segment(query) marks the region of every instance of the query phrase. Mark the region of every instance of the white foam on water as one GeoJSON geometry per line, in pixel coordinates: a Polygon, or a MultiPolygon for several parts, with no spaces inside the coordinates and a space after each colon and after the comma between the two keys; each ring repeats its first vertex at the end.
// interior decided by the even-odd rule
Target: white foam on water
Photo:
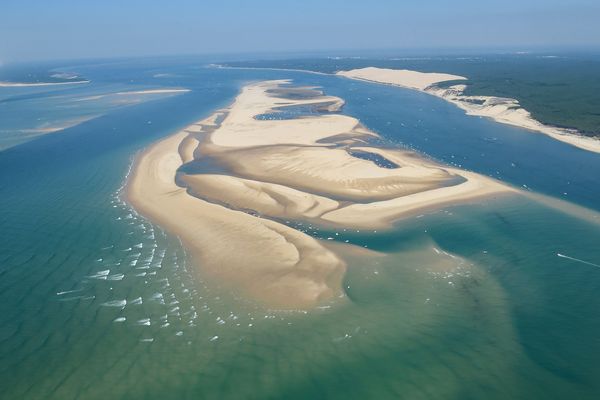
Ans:
{"type": "Polygon", "coordinates": [[[219,339],[219,336],[214,336],[210,338],[209,341],[212,342],[219,339]]]}
{"type": "Polygon", "coordinates": [[[151,322],[150,318],[145,318],[137,321],[137,325],[148,326],[152,325],[151,324],[151,322]]]}
{"type": "Polygon", "coordinates": [[[113,322],[117,323],[124,322],[126,321],[126,317],[118,317],[113,320],[113,322]]]}
{"type": "Polygon", "coordinates": [[[142,297],[138,297],[136,298],[130,302],[130,304],[135,305],[141,305],[143,302],[142,297]]]}
{"type": "Polygon", "coordinates": [[[95,274],[90,276],[88,276],[88,278],[106,280],[110,272],[110,270],[102,270],[104,271],[99,271],[95,274]]]}
{"type": "Polygon", "coordinates": [[[119,281],[123,279],[125,275],[123,274],[115,274],[107,276],[107,280],[115,281],[119,281]]]}
{"type": "Polygon", "coordinates": [[[156,292],[158,293],[154,293],[151,298],[152,298],[152,300],[159,302],[159,303],[164,305],[165,303],[163,294],[156,292]]]}
{"type": "Polygon", "coordinates": [[[581,263],[599,268],[600,268],[600,265],[587,261],[576,258],[561,254],[562,253],[557,253],[557,256],[561,258],[569,259],[569,260],[581,263]]]}
{"type": "Polygon", "coordinates": [[[127,300],[123,299],[124,300],[114,300],[103,303],[102,302],[102,306],[113,307],[119,307],[124,308],[127,304],[127,300]]]}
{"type": "Polygon", "coordinates": [[[72,290],[57,292],[56,295],[59,296],[66,294],[79,292],[84,290],[82,289],[74,289],[76,290],[72,290]]]}
{"type": "Polygon", "coordinates": [[[139,341],[144,342],[153,342],[154,340],[154,338],[144,338],[146,339],[142,339],[139,341]]]}

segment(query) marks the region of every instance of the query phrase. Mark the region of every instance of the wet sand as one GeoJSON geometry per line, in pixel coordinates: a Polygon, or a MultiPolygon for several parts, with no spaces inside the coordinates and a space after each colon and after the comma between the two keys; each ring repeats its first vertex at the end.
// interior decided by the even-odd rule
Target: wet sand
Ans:
{"type": "Polygon", "coordinates": [[[425,210],[484,197],[511,193],[513,189],[480,175],[435,164],[410,151],[373,147],[367,140],[378,136],[361,125],[357,119],[345,115],[325,112],[289,119],[256,119],[257,115],[276,114],[289,106],[326,105],[328,110],[339,110],[344,101],[336,97],[310,94],[304,97],[286,90],[288,81],[267,81],[246,86],[231,106],[152,146],[138,158],[128,185],[127,198],[138,211],[180,237],[204,271],[222,279],[247,296],[274,308],[307,309],[342,295],[341,284],[345,269],[344,256],[351,249],[347,246],[327,247],[304,232],[286,225],[285,220],[330,227],[387,229],[398,219],[425,210]],[[396,168],[385,168],[368,159],[353,156],[352,151],[375,154],[388,160],[396,168]],[[211,172],[186,168],[202,162],[218,166],[211,172]]]}

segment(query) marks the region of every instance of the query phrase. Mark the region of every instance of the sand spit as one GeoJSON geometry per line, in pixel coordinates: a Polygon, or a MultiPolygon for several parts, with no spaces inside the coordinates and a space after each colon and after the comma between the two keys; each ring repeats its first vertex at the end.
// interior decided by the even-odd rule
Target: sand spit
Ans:
{"type": "Polygon", "coordinates": [[[489,96],[471,96],[463,95],[467,85],[458,84],[445,88],[437,87],[437,83],[456,80],[466,80],[467,78],[455,75],[432,73],[424,73],[407,70],[398,70],[369,67],[365,68],[338,72],[337,75],[355,79],[404,87],[425,92],[444,99],[456,105],[462,109],[469,115],[487,117],[499,122],[543,133],[553,138],[582,149],[594,152],[600,152],[600,140],[580,135],[576,130],[556,127],[546,125],[534,119],[528,111],[521,107],[518,101],[514,99],[489,96]]]}
{"type": "Polygon", "coordinates": [[[129,91],[113,93],[116,95],[133,95],[154,94],[164,94],[183,93],[191,91],[188,89],[148,89],[150,90],[129,91]]]}
{"type": "Polygon", "coordinates": [[[341,99],[315,92],[315,88],[290,88],[288,81],[267,81],[246,86],[230,107],[150,147],[138,160],[130,177],[127,193],[128,199],[140,212],[181,237],[206,272],[234,285],[247,295],[275,308],[309,308],[341,294],[341,281],[345,268],[338,245],[335,252],[301,230],[285,225],[285,220],[332,227],[386,229],[397,219],[425,209],[513,191],[494,180],[472,173],[434,164],[409,151],[377,148],[369,145],[368,139],[378,136],[361,125],[355,118],[335,113],[344,104],[341,99]],[[322,111],[287,119],[285,107],[309,107],[322,111]],[[384,157],[394,168],[380,167],[370,156],[384,157]]]}
{"type": "Polygon", "coordinates": [[[33,82],[29,83],[21,82],[12,82],[0,81],[0,87],[28,87],[47,86],[64,85],[68,85],[81,84],[90,83],[90,80],[84,80],[80,81],[76,81],[54,82],[33,82]]]}

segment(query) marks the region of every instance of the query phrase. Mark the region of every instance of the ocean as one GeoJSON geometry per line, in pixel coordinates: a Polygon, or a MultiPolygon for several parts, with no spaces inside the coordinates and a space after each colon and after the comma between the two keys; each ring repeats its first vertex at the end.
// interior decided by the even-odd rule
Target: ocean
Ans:
{"type": "Polygon", "coordinates": [[[56,70],[90,79],[89,85],[0,88],[0,136],[0,164],[0,399],[162,399],[368,398],[453,399],[559,398],[596,399],[600,393],[600,298],[600,155],[580,150],[542,135],[470,116],[443,100],[418,92],[305,72],[215,68],[199,58],[167,58],[152,60],[118,60],[37,66],[37,76],[51,76],[56,70]],[[352,258],[344,282],[345,298],[308,312],[269,311],[203,275],[201,264],[195,267],[179,240],[134,212],[119,196],[136,152],[229,104],[245,83],[269,79],[292,79],[295,85],[320,85],[326,94],[340,96],[347,102],[343,110],[380,134],[385,145],[408,147],[436,160],[494,177],[522,189],[526,195],[468,202],[399,221],[391,232],[309,231],[317,238],[331,237],[384,253],[381,257],[352,258]],[[181,87],[191,91],[172,95],[135,95],[135,100],[123,101],[118,92],[181,87]],[[86,115],[91,118],[55,133],[18,136],[40,127],[36,120],[57,126],[86,115]]]}

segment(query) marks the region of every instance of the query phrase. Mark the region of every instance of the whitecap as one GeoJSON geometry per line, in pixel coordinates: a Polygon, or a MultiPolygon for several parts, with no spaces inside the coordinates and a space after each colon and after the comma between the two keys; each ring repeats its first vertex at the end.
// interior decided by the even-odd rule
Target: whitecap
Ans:
{"type": "Polygon", "coordinates": [[[127,300],[123,299],[125,300],[114,300],[103,303],[102,304],[103,306],[114,307],[125,307],[127,303],[127,300]]]}
{"type": "Polygon", "coordinates": [[[116,323],[120,322],[124,322],[126,321],[126,317],[119,317],[117,318],[116,318],[112,321],[116,323]]]}
{"type": "Polygon", "coordinates": [[[59,292],[56,293],[56,295],[60,296],[66,294],[78,292],[82,291],[84,289],[74,289],[76,290],[71,290],[59,292]]]}
{"type": "Polygon", "coordinates": [[[151,298],[152,298],[152,300],[159,302],[161,304],[165,304],[163,294],[161,293],[154,293],[151,298]]]}
{"type": "Polygon", "coordinates": [[[88,277],[92,279],[97,279],[106,280],[108,275],[110,272],[110,270],[102,270],[104,271],[99,271],[95,274],[88,277]]]}
{"type": "Polygon", "coordinates": [[[139,297],[135,299],[130,302],[131,304],[135,305],[139,305],[143,303],[142,297],[139,297]]]}

